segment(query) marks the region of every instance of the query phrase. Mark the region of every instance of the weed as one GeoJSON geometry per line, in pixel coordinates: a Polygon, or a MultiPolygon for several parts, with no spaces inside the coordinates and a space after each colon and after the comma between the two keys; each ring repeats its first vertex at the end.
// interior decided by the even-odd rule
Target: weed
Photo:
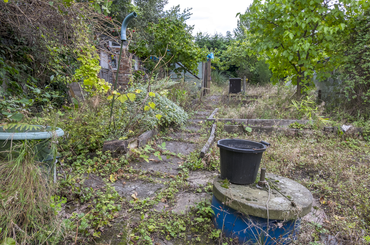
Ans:
{"type": "Polygon", "coordinates": [[[47,175],[41,166],[46,163],[40,163],[34,160],[34,147],[31,143],[27,141],[20,145],[14,146],[17,150],[19,154],[17,158],[9,161],[2,161],[0,165],[0,174],[1,178],[0,191],[1,206],[0,211],[0,227],[2,227],[0,234],[4,240],[8,236],[12,236],[17,243],[39,242],[40,243],[47,241],[51,243],[56,243],[60,239],[61,231],[60,223],[56,215],[60,209],[61,204],[65,201],[52,196],[54,189],[52,185],[47,179],[47,175]]]}

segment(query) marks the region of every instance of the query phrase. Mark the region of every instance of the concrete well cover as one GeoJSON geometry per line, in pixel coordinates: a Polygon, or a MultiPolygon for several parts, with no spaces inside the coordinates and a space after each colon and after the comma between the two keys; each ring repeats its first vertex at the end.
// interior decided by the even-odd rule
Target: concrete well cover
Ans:
{"type": "Polygon", "coordinates": [[[245,214],[268,219],[266,202],[268,201],[269,219],[286,220],[296,219],[302,217],[310,212],[312,207],[313,197],[310,191],[300,184],[290,179],[272,174],[266,174],[266,179],[268,180],[270,187],[270,199],[268,187],[264,188],[257,187],[257,184],[243,185],[236,185],[230,183],[228,188],[222,187],[224,181],[218,177],[213,181],[213,193],[215,197],[226,205],[245,214]]]}

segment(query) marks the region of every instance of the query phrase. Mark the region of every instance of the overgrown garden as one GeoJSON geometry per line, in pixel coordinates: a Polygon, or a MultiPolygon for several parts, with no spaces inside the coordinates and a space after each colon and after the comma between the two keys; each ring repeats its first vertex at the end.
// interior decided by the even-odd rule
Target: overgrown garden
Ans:
{"type": "Polygon", "coordinates": [[[298,2],[287,0],[255,1],[246,11],[240,10],[237,28],[226,34],[193,33],[186,21],[191,15],[191,9],[181,10],[179,5],[165,12],[166,0],[143,1],[111,0],[78,1],[72,0],[5,0],[0,2],[0,113],[2,132],[10,129],[32,131],[38,124],[45,130],[64,129],[64,136],[57,138],[54,133],[47,143],[55,158],[48,162],[41,162],[37,153],[40,141],[2,141],[4,146],[11,142],[9,149],[0,148],[0,244],[163,244],[166,240],[178,244],[238,244],[237,239],[226,238],[212,224],[212,210],[208,201],[212,191],[212,178],[219,173],[219,151],[214,143],[204,158],[199,159],[199,151],[208,139],[211,124],[205,120],[215,108],[219,108],[217,118],[247,119],[308,119],[308,125],[296,123],[289,126],[299,132],[294,136],[277,134],[260,134],[242,124],[243,131],[227,133],[223,128],[231,123],[217,122],[217,139],[234,138],[268,141],[272,145],[266,153],[262,165],[270,172],[296,180],[310,190],[318,201],[314,207],[324,215],[320,221],[305,220],[302,224],[302,231],[294,244],[327,244],[324,239],[333,238],[344,244],[370,244],[369,174],[370,152],[370,106],[369,102],[370,90],[370,4],[366,1],[330,1],[306,0],[298,2]],[[108,41],[119,43],[122,19],[133,10],[139,16],[130,23],[126,53],[137,55],[141,67],[130,76],[128,86],[115,89],[113,85],[100,77],[100,52],[108,52],[112,62],[114,54],[107,49],[108,41]],[[212,61],[212,92],[205,96],[198,83],[169,79],[170,74],[198,73],[198,63],[206,61],[210,52],[216,56],[212,61]],[[236,96],[229,97],[227,80],[233,77],[247,77],[246,90],[236,96]],[[85,98],[81,100],[71,94],[70,83],[80,82],[85,98]],[[125,144],[119,152],[103,150],[104,143],[113,141],[125,144]],[[150,131],[153,136],[141,146],[138,137],[150,131]],[[53,164],[57,155],[56,184],[52,180],[53,164]],[[360,130],[350,134],[346,133],[343,124],[360,130]],[[188,209],[178,205],[185,200],[192,203],[188,209]],[[327,134],[323,128],[333,128],[334,134],[327,134]],[[320,85],[334,83],[329,89],[320,85]]]}

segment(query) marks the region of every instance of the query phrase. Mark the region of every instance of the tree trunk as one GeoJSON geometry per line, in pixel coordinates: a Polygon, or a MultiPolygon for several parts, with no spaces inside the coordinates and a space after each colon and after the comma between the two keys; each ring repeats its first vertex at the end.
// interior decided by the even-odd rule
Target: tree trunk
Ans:
{"type": "Polygon", "coordinates": [[[299,68],[299,72],[297,78],[297,99],[300,99],[302,95],[302,91],[301,93],[304,77],[304,72],[301,71],[301,68],[299,68]]]}
{"type": "Polygon", "coordinates": [[[297,79],[297,89],[296,96],[297,94],[297,99],[300,99],[301,95],[301,76],[302,75],[298,74],[297,79]]]}

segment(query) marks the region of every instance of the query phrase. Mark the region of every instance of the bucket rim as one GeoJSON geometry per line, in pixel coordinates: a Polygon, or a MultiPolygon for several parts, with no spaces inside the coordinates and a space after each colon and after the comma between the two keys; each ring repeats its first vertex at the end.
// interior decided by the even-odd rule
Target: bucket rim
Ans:
{"type": "Polygon", "coordinates": [[[258,142],[246,140],[240,139],[222,139],[217,142],[217,145],[219,148],[235,152],[242,153],[263,153],[267,148],[267,146],[265,144],[258,142]],[[251,143],[260,145],[263,148],[242,149],[240,148],[231,147],[224,144],[223,145],[223,141],[236,141],[240,142],[241,141],[245,143],[251,143]]]}

